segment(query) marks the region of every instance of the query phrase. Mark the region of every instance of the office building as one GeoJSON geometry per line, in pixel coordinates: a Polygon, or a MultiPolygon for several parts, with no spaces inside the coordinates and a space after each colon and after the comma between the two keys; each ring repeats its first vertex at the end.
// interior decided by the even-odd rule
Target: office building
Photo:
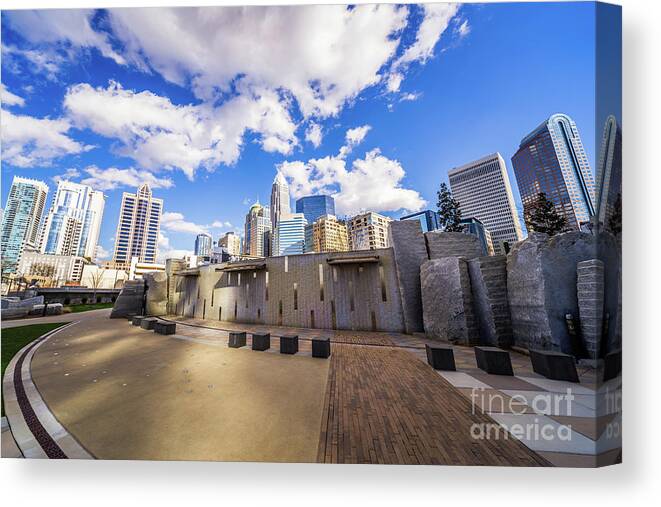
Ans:
{"type": "Polygon", "coordinates": [[[296,202],[296,213],[304,213],[307,223],[312,225],[319,217],[326,215],[335,215],[335,203],[333,197],[326,195],[316,195],[299,198],[296,202]]]}
{"type": "Polygon", "coordinates": [[[1,238],[2,268],[2,273],[16,273],[21,256],[26,248],[33,249],[37,248],[39,229],[45,208],[48,191],[48,186],[41,181],[14,176],[5,207],[3,212],[1,238]]]}
{"type": "Polygon", "coordinates": [[[59,182],[49,211],[47,215],[41,231],[40,244],[40,251],[45,254],[86,257],[92,261],[96,260],[96,253],[105,204],[105,197],[102,192],[93,190],[90,186],[64,180],[59,182]]]}
{"type": "Polygon", "coordinates": [[[270,206],[271,226],[273,231],[275,231],[279,220],[281,216],[289,215],[291,212],[290,204],[289,187],[285,178],[282,173],[278,172],[273,182],[272,186],[270,206]]]}
{"type": "Polygon", "coordinates": [[[294,213],[287,215],[281,215],[277,227],[273,236],[273,255],[275,256],[304,254],[305,248],[305,230],[307,222],[303,213],[294,213]]]}
{"type": "Polygon", "coordinates": [[[240,236],[234,232],[230,231],[225,234],[224,236],[219,239],[218,246],[224,248],[230,256],[237,256],[241,254],[242,250],[242,240],[240,236]]]}
{"type": "Polygon", "coordinates": [[[271,239],[271,220],[269,207],[265,207],[256,202],[250,209],[246,216],[244,228],[245,230],[244,253],[246,255],[261,257],[268,257],[270,253],[271,239]]]}
{"type": "Polygon", "coordinates": [[[213,241],[211,236],[207,234],[203,233],[197,235],[195,242],[195,247],[194,251],[196,256],[208,256],[211,254],[212,246],[213,241]]]}
{"type": "Polygon", "coordinates": [[[495,255],[495,250],[491,234],[481,221],[475,218],[465,218],[460,221],[460,225],[464,233],[468,234],[472,234],[478,237],[479,240],[482,247],[483,255],[495,255]]]}
{"type": "Polygon", "coordinates": [[[68,255],[46,254],[34,251],[25,251],[21,257],[18,268],[18,272],[22,274],[29,282],[37,282],[43,287],[59,287],[69,284],[80,284],[84,266],[89,263],[86,259],[80,256],[68,255]]]}
{"type": "Polygon", "coordinates": [[[622,177],[622,136],[621,129],[614,116],[609,116],[605,124],[602,137],[599,160],[597,170],[595,213],[599,222],[606,230],[610,230],[611,220],[616,211],[616,204],[619,199],[621,207],[622,177]]]}
{"type": "Polygon", "coordinates": [[[366,212],[351,218],[348,222],[349,250],[370,250],[382,248],[386,248],[390,246],[388,224],[393,220],[389,218],[374,212],[366,212]]]}
{"type": "Polygon", "coordinates": [[[495,153],[453,169],[448,172],[449,181],[453,197],[459,204],[463,218],[477,218],[491,233],[496,254],[504,254],[503,243],[513,244],[523,239],[523,235],[514,200],[505,162],[499,153],[495,153]]]}
{"type": "Polygon", "coordinates": [[[333,215],[324,215],[312,224],[306,225],[306,252],[314,252],[318,253],[331,252],[341,252],[349,250],[348,230],[346,222],[339,219],[333,215]]]}
{"type": "Polygon", "coordinates": [[[145,183],[133,194],[127,192],[123,193],[115,241],[114,262],[125,265],[128,269],[134,257],[138,263],[149,264],[155,264],[158,253],[158,242],[160,230],[160,223],[163,210],[163,200],[152,196],[152,192],[149,185],[145,183]]]}
{"type": "Polygon", "coordinates": [[[439,220],[437,212],[430,210],[425,210],[419,212],[407,215],[400,218],[400,220],[417,220],[420,222],[421,226],[423,232],[429,232],[440,228],[439,220]]]}
{"type": "MultiPolygon", "coordinates": [[[[595,188],[593,175],[576,125],[569,116],[562,114],[554,114],[540,125],[523,139],[518,150],[511,159],[525,212],[535,201],[539,193],[545,193],[547,198],[553,202],[558,213],[566,218],[568,229],[579,230],[582,224],[589,223],[594,213],[594,198],[595,188]]],[[[485,226],[490,227],[486,221],[485,226]]]]}

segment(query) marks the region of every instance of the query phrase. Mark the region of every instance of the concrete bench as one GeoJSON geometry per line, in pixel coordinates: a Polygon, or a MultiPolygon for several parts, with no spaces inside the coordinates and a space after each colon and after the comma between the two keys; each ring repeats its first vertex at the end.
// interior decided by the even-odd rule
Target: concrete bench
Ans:
{"type": "Polygon", "coordinates": [[[153,330],[155,324],[158,320],[157,318],[151,317],[145,317],[147,318],[143,318],[140,322],[140,326],[142,329],[149,330],[153,330]]]}
{"type": "Polygon", "coordinates": [[[513,376],[513,371],[510,356],[508,352],[502,349],[496,347],[480,346],[476,346],[474,349],[478,368],[490,374],[513,376]]]}
{"type": "Polygon", "coordinates": [[[529,350],[533,371],[549,379],[573,382],[578,383],[579,381],[576,368],[575,359],[573,356],[556,351],[536,350],[529,350]]]}
{"type": "Polygon", "coordinates": [[[312,339],[312,357],[319,358],[328,358],[331,353],[331,344],[329,338],[318,337],[312,339]]]}
{"type": "Polygon", "coordinates": [[[127,319],[129,323],[132,323],[132,320],[135,315],[135,314],[131,314],[133,313],[127,315],[127,319]]]}
{"type": "Polygon", "coordinates": [[[622,367],[622,350],[617,350],[606,354],[604,358],[604,372],[603,381],[607,381],[617,377],[621,373],[622,367]]]}
{"type": "Polygon", "coordinates": [[[145,317],[141,315],[134,315],[131,320],[133,326],[140,326],[142,319],[146,318],[145,317]]]}
{"type": "Polygon", "coordinates": [[[233,348],[238,348],[242,347],[246,345],[246,332],[229,332],[229,336],[228,347],[233,348]]]}
{"type": "Polygon", "coordinates": [[[456,371],[456,368],[452,346],[436,345],[433,346],[425,345],[428,364],[435,370],[456,371]]]}
{"type": "Polygon", "coordinates": [[[153,329],[155,333],[165,335],[171,335],[176,333],[176,323],[172,322],[157,321],[154,325],[153,329]]]}
{"type": "Polygon", "coordinates": [[[285,335],[280,337],[280,353],[285,354],[295,354],[299,351],[298,335],[285,335]]]}
{"type": "Polygon", "coordinates": [[[270,349],[270,333],[252,333],[252,350],[260,351],[264,351],[270,349]]]}

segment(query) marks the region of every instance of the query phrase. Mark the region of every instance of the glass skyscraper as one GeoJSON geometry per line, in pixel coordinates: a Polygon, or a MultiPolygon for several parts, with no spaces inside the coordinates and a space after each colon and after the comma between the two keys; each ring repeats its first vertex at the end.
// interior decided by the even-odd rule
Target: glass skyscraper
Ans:
{"type": "Polygon", "coordinates": [[[333,197],[326,195],[316,195],[312,196],[306,196],[301,198],[296,201],[296,213],[303,213],[308,224],[313,224],[319,217],[326,215],[335,215],[335,203],[333,197]]]}
{"type": "Polygon", "coordinates": [[[594,203],[595,186],[594,179],[576,124],[570,117],[564,114],[554,114],[540,125],[522,140],[519,148],[512,158],[512,162],[524,208],[524,214],[540,193],[545,193],[547,198],[553,202],[559,214],[566,218],[568,229],[579,230],[581,225],[589,222],[595,212],[594,203]]]}
{"type": "Polygon", "coordinates": [[[211,255],[212,247],[212,237],[205,233],[196,235],[195,245],[195,249],[194,251],[196,256],[207,256],[211,255]]]}
{"type": "Polygon", "coordinates": [[[440,227],[439,223],[438,214],[431,210],[426,210],[407,215],[400,218],[400,220],[417,220],[421,223],[421,227],[423,232],[427,232],[439,229],[440,227]]]}
{"type": "Polygon", "coordinates": [[[41,181],[14,176],[12,184],[2,218],[1,244],[2,260],[2,273],[15,273],[22,254],[26,246],[36,248],[38,239],[39,228],[44,212],[49,187],[41,181]]]}
{"type": "Polygon", "coordinates": [[[274,248],[273,255],[275,256],[303,254],[305,249],[305,231],[307,222],[303,213],[293,213],[295,214],[283,215],[280,216],[274,235],[274,248]]]}

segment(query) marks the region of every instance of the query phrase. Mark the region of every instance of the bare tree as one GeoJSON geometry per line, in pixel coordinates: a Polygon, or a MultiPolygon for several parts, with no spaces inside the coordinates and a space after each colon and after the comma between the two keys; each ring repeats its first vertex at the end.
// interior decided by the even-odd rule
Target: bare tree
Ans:
{"type": "Polygon", "coordinates": [[[100,286],[103,278],[105,274],[105,269],[100,268],[90,273],[89,279],[93,289],[93,302],[92,304],[96,303],[96,296],[97,290],[100,286]]]}

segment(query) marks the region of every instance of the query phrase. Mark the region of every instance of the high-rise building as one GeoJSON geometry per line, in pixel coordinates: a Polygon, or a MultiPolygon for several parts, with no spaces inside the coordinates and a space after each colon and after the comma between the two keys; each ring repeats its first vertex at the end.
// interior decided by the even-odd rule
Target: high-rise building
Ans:
{"type": "Polygon", "coordinates": [[[82,257],[69,254],[64,255],[39,253],[35,251],[26,251],[23,254],[19,263],[18,272],[22,274],[29,282],[38,281],[42,287],[59,287],[69,283],[73,283],[78,284],[81,280],[83,269],[88,262],[82,257]]]}
{"type": "Polygon", "coordinates": [[[566,218],[568,228],[576,230],[589,221],[594,214],[594,195],[595,191],[594,178],[575,122],[566,114],[554,114],[523,139],[518,150],[512,158],[512,162],[525,212],[535,201],[539,193],[545,193],[547,198],[553,202],[558,213],[566,218]]]}
{"type": "Polygon", "coordinates": [[[505,162],[499,153],[495,153],[450,170],[448,175],[453,198],[458,201],[463,218],[476,218],[490,231],[494,243],[494,247],[497,254],[504,254],[503,242],[514,243],[523,239],[521,227],[518,217],[505,162]]]}
{"type": "Polygon", "coordinates": [[[105,204],[105,197],[102,192],[93,190],[90,186],[64,180],[59,182],[51,207],[47,215],[41,231],[40,246],[40,252],[47,254],[86,257],[92,261],[96,260],[96,253],[105,204]]]}
{"type": "Polygon", "coordinates": [[[265,207],[256,202],[250,209],[245,220],[245,231],[244,254],[253,256],[266,257],[270,255],[271,235],[271,220],[269,207],[265,207]]]}
{"type": "Polygon", "coordinates": [[[196,235],[195,246],[195,255],[204,257],[206,256],[210,256],[212,248],[212,243],[213,241],[211,236],[205,233],[196,235]]]}
{"type": "Polygon", "coordinates": [[[313,196],[307,196],[300,198],[296,201],[296,213],[303,213],[309,225],[312,224],[320,217],[326,215],[335,215],[335,203],[333,197],[326,195],[315,195],[313,196]]]}
{"type": "Polygon", "coordinates": [[[289,187],[286,180],[282,173],[278,172],[273,182],[272,186],[270,206],[270,211],[272,230],[275,231],[280,217],[291,213],[290,202],[289,187]]]}
{"type": "Polygon", "coordinates": [[[481,221],[475,218],[467,218],[460,221],[460,225],[464,233],[476,235],[479,240],[482,248],[483,255],[494,255],[495,251],[491,233],[484,225],[481,221]]]}
{"type": "Polygon", "coordinates": [[[440,228],[439,220],[437,212],[430,210],[425,210],[419,212],[407,215],[400,218],[400,220],[417,220],[421,223],[421,227],[423,232],[429,232],[440,228]]]}
{"type": "Polygon", "coordinates": [[[41,181],[14,176],[3,214],[1,238],[2,268],[2,273],[15,273],[22,254],[26,248],[36,249],[38,240],[39,227],[44,213],[48,191],[48,186],[41,181]]]}
{"type": "Polygon", "coordinates": [[[145,183],[138,189],[136,194],[125,192],[123,195],[116,235],[113,262],[125,265],[130,265],[133,258],[137,258],[137,262],[151,264],[155,263],[158,252],[158,242],[160,230],[160,224],[163,208],[163,199],[153,197],[149,185],[145,183]]]}
{"type": "Polygon", "coordinates": [[[622,133],[615,116],[610,115],[606,121],[602,137],[599,160],[597,170],[595,213],[600,224],[607,230],[611,229],[610,220],[616,212],[616,204],[619,199],[621,207],[622,177],[622,133]]]}
{"type": "Polygon", "coordinates": [[[227,253],[232,256],[237,256],[241,254],[242,248],[242,241],[240,236],[232,231],[228,231],[224,236],[219,239],[218,246],[226,249],[227,253]]]}
{"type": "Polygon", "coordinates": [[[348,230],[346,222],[339,219],[333,215],[324,215],[312,224],[306,225],[306,252],[314,252],[318,253],[331,252],[341,252],[349,250],[348,230]]]}
{"type": "Polygon", "coordinates": [[[382,248],[386,248],[390,246],[388,224],[393,220],[389,218],[374,212],[366,212],[351,218],[348,222],[349,250],[370,250],[382,248]]]}
{"type": "Polygon", "coordinates": [[[307,222],[303,213],[294,213],[280,216],[277,227],[273,236],[273,255],[275,256],[303,254],[305,249],[305,229],[307,222]]]}

